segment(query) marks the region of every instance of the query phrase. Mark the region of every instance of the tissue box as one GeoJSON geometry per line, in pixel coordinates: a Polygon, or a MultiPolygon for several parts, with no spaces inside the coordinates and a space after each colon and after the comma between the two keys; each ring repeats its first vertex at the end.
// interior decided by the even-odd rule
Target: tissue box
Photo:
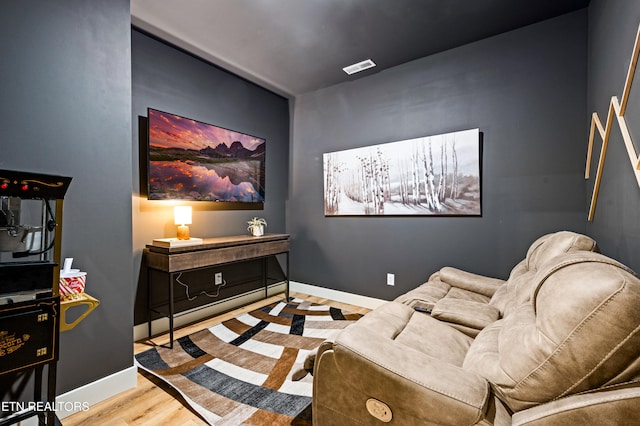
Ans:
{"type": "Polygon", "coordinates": [[[86,281],[86,272],[74,271],[68,272],[61,272],[59,282],[59,290],[61,301],[66,301],[78,299],[80,294],[84,292],[86,281]]]}

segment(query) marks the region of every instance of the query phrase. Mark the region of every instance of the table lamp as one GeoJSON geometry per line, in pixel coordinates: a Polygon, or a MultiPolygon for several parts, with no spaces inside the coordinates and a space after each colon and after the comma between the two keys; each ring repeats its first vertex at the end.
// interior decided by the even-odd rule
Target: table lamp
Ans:
{"type": "Polygon", "coordinates": [[[178,225],[177,230],[177,240],[190,240],[190,234],[188,225],[192,224],[192,206],[174,206],[174,223],[178,225]]]}
{"type": "Polygon", "coordinates": [[[177,225],[177,235],[173,238],[164,238],[154,239],[152,245],[169,248],[203,244],[203,238],[194,238],[190,236],[190,231],[188,225],[192,224],[192,206],[174,206],[174,224],[177,225]]]}

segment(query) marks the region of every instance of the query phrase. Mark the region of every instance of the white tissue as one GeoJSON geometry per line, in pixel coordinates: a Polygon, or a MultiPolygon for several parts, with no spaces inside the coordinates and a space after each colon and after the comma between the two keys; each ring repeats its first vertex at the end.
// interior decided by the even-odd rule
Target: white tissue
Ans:
{"type": "Polygon", "coordinates": [[[65,258],[63,266],[63,271],[64,273],[68,273],[71,271],[72,261],[73,263],[73,258],[65,258]]]}

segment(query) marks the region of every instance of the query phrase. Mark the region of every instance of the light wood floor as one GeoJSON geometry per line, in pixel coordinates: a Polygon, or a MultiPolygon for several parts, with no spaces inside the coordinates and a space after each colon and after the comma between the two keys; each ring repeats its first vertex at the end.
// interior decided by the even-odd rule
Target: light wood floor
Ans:
{"type": "MultiPolygon", "coordinates": [[[[138,371],[136,388],[129,390],[93,406],[87,411],[80,412],[61,420],[62,426],[91,425],[127,426],[131,425],[165,425],[178,426],[207,425],[173,389],[147,373],[138,371]]],[[[273,302],[284,299],[282,294],[262,300],[183,328],[175,330],[174,335],[175,339],[232,318],[242,313],[248,312],[273,302]]],[[[293,292],[290,295],[316,303],[329,305],[365,315],[369,309],[293,292]]],[[[134,346],[134,353],[138,353],[148,349],[153,345],[169,343],[168,333],[153,338],[151,342],[147,340],[136,342],[134,346]]]]}

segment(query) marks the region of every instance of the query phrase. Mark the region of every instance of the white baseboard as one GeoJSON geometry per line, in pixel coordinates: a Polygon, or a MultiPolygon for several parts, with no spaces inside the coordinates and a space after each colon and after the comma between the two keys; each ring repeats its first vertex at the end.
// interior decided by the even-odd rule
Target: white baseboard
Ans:
{"type": "MultiPolygon", "coordinates": [[[[265,298],[264,287],[232,298],[223,300],[212,304],[197,308],[174,315],[174,329],[199,321],[218,314],[224,312],[234,309],[265,298]]],[[[167,317],[157,319],[152,321],[152,335],[162,334],[169,331],[169,321],[167,317]]],[[[144,323],[134,326],[134,341],[137,341],[148,338],[148,323],[144,323]]],[[[286,283],[282,282],[268,287],[267,297],[286,291],[286,283]]]]}
{"type": "Polygon", "coordinates": [[[56,411],[58,418],[62,419],[123,392],[136,387],[137,383],[137,366],[132,366],[128,368],[97,380],[93,382],[57,396],[56,401],[57,410],[56,411]]]}
{"type": "MultiPolygon", "coordinates": [[[[60,395],[56,396],[55,402],[56,414],[58,419],[62,419],[80,411],[88,409],[89,407],[112,397],[125,391],[136,387],[137,383],[137,366],[132,366],[125,369],[60,395]]],[[[36,415],[18,423],[18,426],[38,426],[39,422],[36,415]]]]}
{"type": "Polygon", "coordinates": [[[389,301],[340,291],[312,285],[291,281],[290,284],[290,291],[295,291],[313,296],[320,297],[340,302],[372,309],[374,309],[389,301]]]}

